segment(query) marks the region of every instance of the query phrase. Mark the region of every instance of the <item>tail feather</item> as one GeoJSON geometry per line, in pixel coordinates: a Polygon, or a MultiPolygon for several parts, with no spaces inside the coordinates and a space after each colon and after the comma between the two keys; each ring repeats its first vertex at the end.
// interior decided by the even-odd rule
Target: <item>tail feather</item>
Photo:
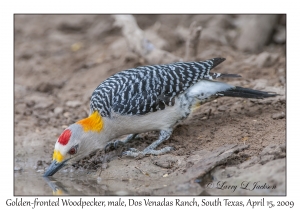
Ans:
{"type": "Polygon", "coordinates": [[[265,98],[278,96],[280,94],[277,94],[272,92],[268,92],[256,90],[251,89],[247,88],[243,88],[243,87],[236,86],[235,88],[229,89],[225,91],[219,92],[219,94],[221,94],[224,96],[235,97],[248,98],[252,98],[261,99],[265,98]]]}
{"type": "Polygon", "coordinates": [[[236,74],[219,73],[209,73],[209,79],[213,80],[211,79],[222,78],[220,77],[225,78],[225,77],[228,78],[236,78],[241,77],[240,75],[236,74]]]}
{"type": "MultiPolygon", "coordinates": [[[[240,75],[236,74],[219,73],[215,73],[207,72],[207,75],[204,75],[204,79],[213,80],[220,77],[227,77],[232,78],[241,77],[240,75]]],[[[225,61],[225,58],[214,58],[209,61],[212,61],[212,65],[210,69],[210,70],[212,69],[224,61],[225,61]]]]}
{"type": "Polygon", "coordinates": [[[229,77],[234,78],[241,77],[241,75],[236,74],[232,74],[222,73],[222,75],[221,73],[219,77],[228,77],[231,78],[229,77]]]}
{"type": "Polygon", "coordinates": [[[212,59],[213,63],[213,64],[211,68],[212,69],[227,59],[223,58],[214,58],[212,59]]]}

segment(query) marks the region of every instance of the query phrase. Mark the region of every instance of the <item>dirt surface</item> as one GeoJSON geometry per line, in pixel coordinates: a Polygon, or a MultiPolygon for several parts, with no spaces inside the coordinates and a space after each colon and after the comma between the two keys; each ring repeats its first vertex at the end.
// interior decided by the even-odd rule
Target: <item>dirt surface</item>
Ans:
{"type": "Polygon", "coordinates": [[[197,21],[202,27],[202,33],[197,49],[196,60],[204,60],[216,57],[223,57],[227,60],[216,68],[214,72],[241,74],[242,78],[222,80],[231,84],[262,90],[278,92],[280,96],[264,100],[232,98],[221,98],[205,104],[195,111],[191,117],[175,129],[171,138],[158,147],[172,146],[176,149],[168,154],[160,156],[150,156],[139,159],[120,157],[122,151],[132,147],[142,150],[157,138],[157,132],[142,133],[138,139],[124,147],[106,154],[101,150],[74,165],[61,170],[49,180],[44,180],[41,176],[50,163],[55,142],[62,131],[69,125],[88,116],[90,96],[95,88],[108,77],[122,70],[148,64],[145,59],[130,51],[120,28],[114,26],[114,19],[109,15],[15,15],[15,145],[14,149],[15,195],[32,195],[56,194],[95,195],[241,195],[247,194],[256,195],[286,195],[285,170],[286,121],[285,117],[286,103],[285,87],[286,83],[285,24],[285,16],[273,17],[274,26],[267,41],[252,51],[246,50],[238,46],[241,42],[239,28],[245,28],[247,16],[231,15],[135,15],[138,25],[155,46],[181,58],[185,57],[185,38],[193,21],[197,21]],[[260,185],[264,187],[251,190],[243,189],[244,181],[248,182],[248,188],[260,185]],[[233,190],[236,184],[238,189],[233,190]]]}

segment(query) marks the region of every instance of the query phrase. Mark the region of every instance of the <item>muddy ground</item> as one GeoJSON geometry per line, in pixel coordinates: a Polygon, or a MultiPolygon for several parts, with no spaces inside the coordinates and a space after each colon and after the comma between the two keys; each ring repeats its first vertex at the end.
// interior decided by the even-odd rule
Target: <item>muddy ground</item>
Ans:
{"type": "MultiPolygon", "coordinates": [[[[138,25],[145,33],[154,46],[186,60],[186,39],[191,23],[195,21],[202,26],[202,30],[195,59],[202,60],[223,56],[227,60],[213,71],[240,74],[242,78],[222,80],[232,84],[256,89],[278,92],[280,96],[264,100],[232,98],[221,98],[205,104],[195,111],[192,116],[181,125],[176,128],[171,138],[159,147],[171,146],[176,149],[168,154],[160,156],[150,156],[139,159],[126,158],[120,156],[127,146],[105,154],[101,150],[74,165],[61,170],[50,180],[44,180],[41,176],[50,163],[55,142],[62,131],[69,125],[88,116],[90,96],[95,88],[108,77],[122,70],[148,64],[146,60],[130,50],[120,28],[114,25],[114,18],[109,15],[15,15],[15,73],[14,77],[15,121],[14,158],[15,182],[14,186],[16,195],[47,195],[52,194],[93,195],[286,195],[286,120],[285,116],[286,104],[285,86],[286,82],[285,16],[277,16],[271,20],[263,20],[274,22],[270,31],[264,43],[256,43],[254,39],[243,37],[255,32],[243,33],[252,16],[238,15],[135,15],[138,25]]],[[[128,148],[133,147],[143,149],[157,138],[157,132],[142,133],[139,139],[129,144],[128,148]]]]}

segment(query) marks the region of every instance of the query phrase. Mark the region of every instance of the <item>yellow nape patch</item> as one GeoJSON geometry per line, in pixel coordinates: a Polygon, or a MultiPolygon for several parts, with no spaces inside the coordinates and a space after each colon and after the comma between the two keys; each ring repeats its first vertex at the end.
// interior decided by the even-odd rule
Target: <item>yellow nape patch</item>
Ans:
{"type": "Polygon", "coordinates": [[[64,157],[58,150],[54,150],[53,156],[53,160],[56,160],[58,163],[63,161],[64,159],[64,157]]]}
{"type": "Polygon", "coordinates": [[[92,131],[96,132],[100,132],[102,130],[103,126],[103,120],[101,116],[98,112],[99,111],[95,111],[87,118],[81,120],[76,123],[82,125],[83,128],[85,132],[92,131]]]}

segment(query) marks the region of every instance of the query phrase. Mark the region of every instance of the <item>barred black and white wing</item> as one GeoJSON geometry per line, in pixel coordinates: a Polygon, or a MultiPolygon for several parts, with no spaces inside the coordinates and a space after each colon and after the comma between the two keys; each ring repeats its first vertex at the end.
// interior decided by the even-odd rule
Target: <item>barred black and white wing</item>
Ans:
{"type": "Polygon", "coordinates": [[[129,69],[118,73],[109,78],[99,85],[93,93],[91,99],[90,107],[92,111],[96,110],[100,112],[102,116],[109,117],[112,111],[124,115],[143,115],[147,113],[165,109],[166,106],[173,106],[175,102],[175,97],[186,90],[201,79],[210,80],[223,76],[232,77],[236,77],[240,75],[231,74],[209,73],[210,70],[225,60],[224,58],[215,58],[201,62],[180,62],[164,65],[158,65],[138,67],[133,69],[129,69]]]}

